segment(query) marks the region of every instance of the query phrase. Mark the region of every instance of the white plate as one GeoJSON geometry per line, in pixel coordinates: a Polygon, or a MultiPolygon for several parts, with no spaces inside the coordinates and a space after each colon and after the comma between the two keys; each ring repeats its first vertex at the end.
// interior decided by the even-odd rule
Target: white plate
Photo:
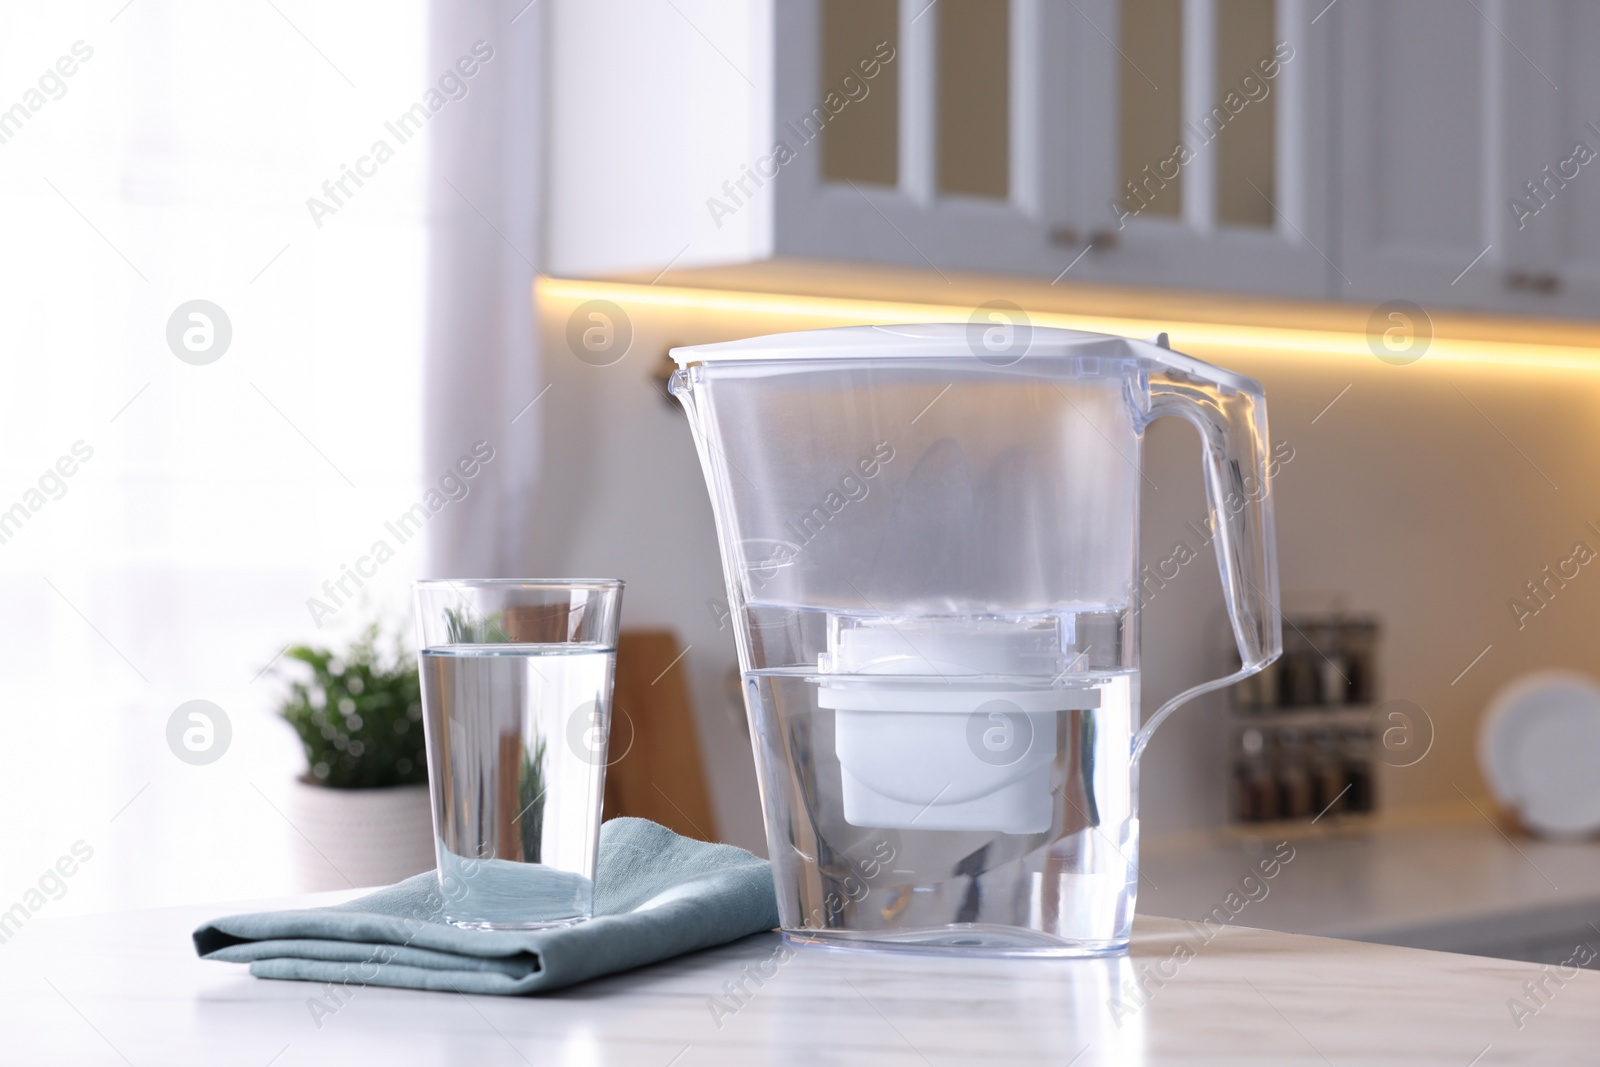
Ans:
{"type": "Polygon", "coordinates": [[[1584,837],[1600,831],[1600,683],[1581,673],[1551,670],[1524,675],[1495,694],[1478,737],[1480,763],[1493,795],[1501,805],[1519,812],[1522,822],[1531,830],[1547,837],[1584,837]]]}

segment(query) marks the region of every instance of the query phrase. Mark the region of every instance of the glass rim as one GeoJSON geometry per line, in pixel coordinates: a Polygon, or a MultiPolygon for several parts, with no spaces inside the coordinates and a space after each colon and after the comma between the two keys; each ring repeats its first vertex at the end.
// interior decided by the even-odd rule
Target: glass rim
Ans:
{"type": "Polygon", "coordinates": [[[467,587],[513,587],[556,590],[561,589],[577,589],[606,591],[620,589],[626,585],[623,579],[542,579],[484,578],[480,579],[427,579],[417,580],[412,584],[415,590],[467,587]]]}

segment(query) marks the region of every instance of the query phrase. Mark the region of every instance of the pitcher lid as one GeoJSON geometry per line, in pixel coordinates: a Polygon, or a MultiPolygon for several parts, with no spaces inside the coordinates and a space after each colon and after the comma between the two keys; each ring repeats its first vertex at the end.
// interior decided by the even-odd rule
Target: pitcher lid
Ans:
{"type": "MultiPolygon", "coordinates": [[[[673,348],[669,353],[680,367],[695,363],[734,361],[801,360],[844,360],[862,358],[984,357],[983,334],[995,326],[978,322],[848,326],[770,334],[739,340],[673,348]]],[[[1258,395],[1263,392],[1261,385],[1253,379],[1169,349],[1166,333],[1149,340],[1052,327],[1019,326],[1011,328],[1028,332],[1008,349],[1019,359],[1030,357],[1091,356],[1140,361],[1258,395]]]]}

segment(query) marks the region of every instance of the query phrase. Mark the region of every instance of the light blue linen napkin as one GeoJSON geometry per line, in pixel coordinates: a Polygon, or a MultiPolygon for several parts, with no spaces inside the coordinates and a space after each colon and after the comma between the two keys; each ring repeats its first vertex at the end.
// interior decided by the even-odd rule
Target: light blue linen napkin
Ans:
{"type": "Polygon", "coordinates": [[[333,907],[236,915],[201,926],[192,937],[203,959],[247,963],[256,977],[489,994],[521,994],[547,991],[724,943],[777,926],[778,918],[770,864],[739,848],[687,839],[645,819],[617,818],[601,826],[593,920],[568,926],[534,931],[480,931],[451,926],[440,915],[444,901],[435,872],[421,874],[361,898],[333,907]]]}

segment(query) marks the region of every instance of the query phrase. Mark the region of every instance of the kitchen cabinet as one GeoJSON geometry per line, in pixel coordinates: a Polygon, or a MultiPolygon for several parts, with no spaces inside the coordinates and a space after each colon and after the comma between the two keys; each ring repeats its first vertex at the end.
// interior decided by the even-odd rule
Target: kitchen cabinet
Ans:
{"type": "Polygon", "coordinates": [[[939,274],[995,272],[1059,281],[1223,291],[1373,305],[1390,300],[1503,313],[1593,316],[1600,307],[1600,70],[1587,55],[1600,34],[1600,6],[1584,0],[973,0],[688,0],[630,20],[620,0],[553,0],[550,264],[554,272],[589,275],[798,257],[912,267],[939,274]]]}
{"type": "Polygon", "coordinates": [[[1327,153],[1329,59],[1333,38],[1298,0],[906,0],[794,0],[776,7],[775,111],[779,139],[809,128],[795,118],[815,114],[821,102],[847,100],[824,138],[847,142],[843,151],[796,151],[776,183],[774,246],[777,253],[1120,283],[1229,289],[1295,297],[1323,297],[1329,289],[1327,153]],[[891,68],[850,87],[851,58],[888,47],[891,68]]]}
{"type": "Polygon", "coordinates": [[[1327,18],[1340,33],[1337,82],[1340,88],[1339,223],[1342,296],[1364,300],[1406,299],[1420,304],[1539,314],[1595,314],[1600,287],[1600,145],[1600,75],[1584,55],[1585,43],[1600,39],[1600,8],[1579,2],[1462,4],[1452,0],[1412,0],[1405,4],[1345,0],[1327,18]]]}
{"type": "MultiPolygon", "coordinates": [[[[1600,164],[1600,75],[1584,45],[1600,38],[1600,7],[1574,0],[1542,4],[1288,0],[901,0],[866,0],[888,13],[875,29],[895,45],[898,93],[865,106],[899,111],[882,123],[898,154],[875,170],[815,153],[785,172],[777,188],[776,251],[781,254],[1072,277],[1081,280],[1373,302],[1404,299],[1421,304],[1540,314],[1593,315],[1600,292],[1600,164]],[[944,115],[982,79],[1003,80],[1006,100],[974,128],[944,115]],[[947,189],[944,159],[952,153],[994,160],[989,187],[947,189]],[[982,44],[985,32],[1008,41],[1004,52],[982,44]]],[[[798,114],[829,91],[822,81],[829,41],[865,31],[840,2],[808,0],[778,7],[777,115],[798,114]]]]}

